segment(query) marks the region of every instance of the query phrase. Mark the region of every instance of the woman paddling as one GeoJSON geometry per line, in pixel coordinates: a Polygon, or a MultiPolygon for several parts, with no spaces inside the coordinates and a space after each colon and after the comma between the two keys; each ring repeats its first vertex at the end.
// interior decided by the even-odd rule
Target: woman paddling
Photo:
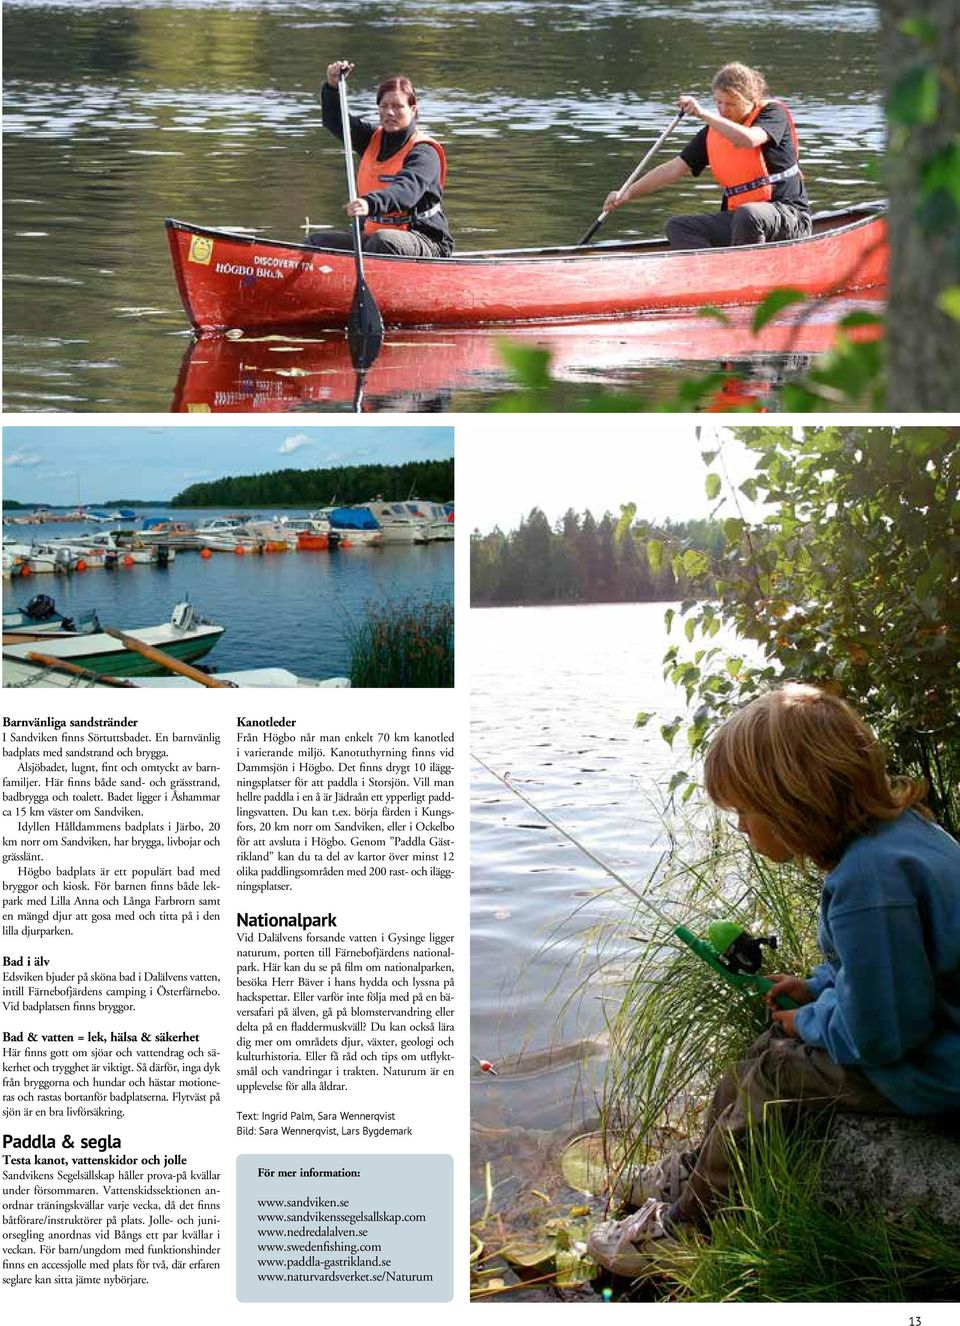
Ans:
{"type": "MultiPolygon", "coordinates": [[[[357,178],[358,196],[344,205],[347,216],[361,218],[363,250],[372,253],[425,257],[447,256],[453,249],[453,241],[441,206],[446,170],[445,154],[440,144],[419,130],[417,123],[418,106],[415,89],[407,77],[397,75],[384,80],[377,89],[378,125],[350,115],[351,142],[360,156],[357,178]]],[[[343,129],[337,88],[341,77],[350,75],[355,66],[345,60],[329,64],[321,94],[322,123],[342,141],[343,129]]],[[[307,244],[324,248],[351,249],[353,242],[351,232],[323,231],[309,234],[307,244]]]]}
{"type": "Polygon", "coordinates": [[[717,113],[704,109],[692,95],[679,97],[679,110],[702,121],[704,126],[678,156],[646,173],[622,193],[610,192],[603,207],[606,212],[692,176],[699,176],[707,166],[723,190],[720,212],[713,214],[684,215],[671,218],[665,228],[671,246],[682,249],[763,243],[804,237],[811,233],[812,223],[804,181],[799,169],[797,137],[792,117],[784,102],[768,98],[765,80],[759,72],[736,62],[722,67],[711,80],[717,113]]]}

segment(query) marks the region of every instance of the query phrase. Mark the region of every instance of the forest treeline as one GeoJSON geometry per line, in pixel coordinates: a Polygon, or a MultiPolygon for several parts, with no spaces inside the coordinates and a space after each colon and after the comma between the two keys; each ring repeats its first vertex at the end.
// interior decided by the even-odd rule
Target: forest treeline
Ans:
{"type": "Polygon", "coordinates": [[[516,530],[504,534],[499,528],[485,535],[474,533],[471,539],[471,599],[473,606],[667,600],[702,597],[710,592],[709,568],[712,558],[722,550],[724,541],[722,525],[712,520],[668,521],[658,524],[635,520],[635,506],[622,506],[619,519],[607,512],[598,522],[589,510],[582,515],[571,509],[553,526],[540,508],[534,508],[516,530]]]}
{"type": "Polygon", "coordinates": [[[402,500],[410,496],[441,502],[452,500],[454,491],[454,460],[448,459],[408,462],[398,465],[369,464],[318,469],[286,469],[256,475],[234,476],[192,484],[174,497],[169,505],[173,507],[278,506],[303,507],[359,503],[380,495],[387,500],[402,500]]]}

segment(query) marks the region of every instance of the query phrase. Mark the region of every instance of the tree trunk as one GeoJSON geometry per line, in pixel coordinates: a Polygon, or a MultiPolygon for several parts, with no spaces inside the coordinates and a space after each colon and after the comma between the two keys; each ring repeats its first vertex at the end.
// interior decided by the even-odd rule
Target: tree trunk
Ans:
{"type": "MultiPolygon", "coordinates": [[[[891,251],[887,353],[887,407],[894,412],[960,411],[960,322],[937,307],[938,298],[950,287],[960,287],[960,211],[957,181],[953,182],[953,202],[938,216],[923,220],[923,167],[934,155],[960,142],[960,10],[957,0],[877,0],[883,23],[882,50],[884,81],[888,94],[908,71],[924,62],[938,71],[939,94],[937,113],[933,123],[905,126],[889,116],[887,170],[891,251]],[[938,37],[931,47],[899,30],[904,19],[921,20],[935,27],[938,37]]],[[[953,169],[960,172],[955,155],[953,169]]]]}

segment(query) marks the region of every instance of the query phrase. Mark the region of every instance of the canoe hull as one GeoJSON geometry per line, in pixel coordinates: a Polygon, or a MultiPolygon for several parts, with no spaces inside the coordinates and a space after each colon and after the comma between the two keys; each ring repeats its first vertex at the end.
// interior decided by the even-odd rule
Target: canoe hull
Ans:
{"type": "MultiPolygon", "coordinates": [[[[871,289],[886,282],[887,248],[885,220],[873,209],[822,218],[811,238],[774,244],[688,251],[671,250],[665,243],[601,246],[591,249],[533,250],[427,259],[365,255],[365,277],[387,323],[396,326],[448,326],[625,316],[652,311],[756,303],[777,287],[790,286],[812,295],[871,289]]],[[[346,325],[353,300],[355,275],[353,255],[166,221],[172,259],[183,307],[199,332],[346,325]]]]}

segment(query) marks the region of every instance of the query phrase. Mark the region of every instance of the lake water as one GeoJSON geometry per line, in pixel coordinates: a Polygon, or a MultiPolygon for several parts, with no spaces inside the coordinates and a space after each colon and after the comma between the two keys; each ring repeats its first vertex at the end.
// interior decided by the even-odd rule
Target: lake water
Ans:
{"type": "MultiPolygon", "coordinates": [[[[554,1195],[558,1192],[557,1150],[561,1142],[596,1117],[596,1095],[603,1069],[605,1010],[614,1011],[620,999],[619,979],[631,963],[631,940],[606,941],[600,963],[591,931],[601,923],[624,918],[622,890],[480,766],[474,764],[471,826],[472,896],[472,1053],[499,1068],[496,1078],[475,1067],[472,1089],[474,1216],[483,1204],[484,1167],[489,1163],[496,1188],[495,1210],[508,1210],[533,1184],[554,1195]]],[[[682,712],[680,696],[661,676],[660,660],[667,647],[663,617],[667,604],[645,604],[472,610],[469,625],[473,751],[632,882],[646,879],[660,860],[662,787],[682,759],[659,738],[659,724],[682,712]],[[642,730],[632,726],[640,709],[659,716],[642,730]]]]}
{"type": "MultiPolygon", "coordinates": [[[[95,609],[102,623],[126,629],[168,621],[174,604],[189,597],[198,612],[227,629],[203,663],[219,671],[264,667],[283,667],[305,677],[318,678],[348,674],[350,655],[348,637],[352,627],[364,621],[369,611],[407,602],[453,601],[453,540],[413,546],[353,547],[336,552],[298,552],[245,556],[216,552],[207,560],[196,551],[179,552],[166,570],[144,565],[112,571],[97,569],[65,576],[42,574],[3,583],[3,610],[23,606],[35,593],[53,596],[59,611],[71,616],[95,609]]],[[[91,532],[91,525],[56,524],[17,528],[24,541],[91,532]]],[[[195,523],[227,514],[224,510],[173,511],[173,516],[195,523]]]]}
{"type": "MultiPolygon", "coordinates": [[[[747,7],[729,0],[554,2],[475,0],[305,4],[300,0],[144,0],[135,6],[110,0],[4,0],[4,353],[7,410],[353,409],[355,384],[340,336],[285,362],[302,373],[277,377],[277,354],[245,347],[216,366],[189,351],[191,340],[174,285],[162,223],[166,215],[211,226],[243,225],[282,239],[301,239],[303,225],[338,224],[344,188],[341,146],[319,125],[318,89],[328,60],[348,55],[357,63],[352,92],[354,108],[368,114],[379,77],[404,68],[421,90],[422,120],[449,149],[448,212],[461,249],[571,243],[588,227],[609,189],[619,185],[670,119],[679,92],[706,94],[716,65],[735,57],[760,67],[796,113],[813,204],[823,210],[877,195],[870,173],[883,139],[873,5],[806,0],[787,7],[768,0],[747,7]]],[[[562,382],[558,408],[576,407],[587,381],[632,386],[656,398],[671,390],[680,362],[751,362],[761,385],[798,371],[812,349],[768,340],[758,353],[745,354],[742,339],[696,322],[660,335],[626,322],[621,337],[582,328],[577,346],[563,330],[552,342],[562,382]]],[[[365,408],[387,410],[488,409],[508,382],[492,335],[394,337],[366,385],[365,408]]],[[[606,223],[612,237],[656,235],[672,211],[715,207],[715,186],[702,180],[662,194],[606,223]]]]}

